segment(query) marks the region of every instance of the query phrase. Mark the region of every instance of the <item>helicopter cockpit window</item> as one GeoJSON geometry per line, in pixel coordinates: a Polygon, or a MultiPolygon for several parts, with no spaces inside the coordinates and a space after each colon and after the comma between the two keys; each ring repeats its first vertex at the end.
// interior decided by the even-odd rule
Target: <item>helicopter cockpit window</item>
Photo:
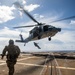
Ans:
{"type": "Polygon", "coordinates": [[[49,31],[52,31],[55,27],[50,25],[48,28],[49,31]]]}

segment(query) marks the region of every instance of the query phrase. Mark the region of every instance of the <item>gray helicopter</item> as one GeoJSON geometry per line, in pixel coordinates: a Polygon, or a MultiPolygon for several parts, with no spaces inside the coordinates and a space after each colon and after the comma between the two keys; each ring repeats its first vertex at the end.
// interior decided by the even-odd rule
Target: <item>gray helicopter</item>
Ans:
{"type": "MultiPolygon", "coordinates": [[[[14,5],[18,7],[18,9],[22,11],[31,19],[36,23],[38,23],[36,25],[22,26],[15,27],[13,28],[18,28],[31,27],[35,27],[33,29],[29,31],[29,35],[25,40],[21,34],[20,35],[21,40],[20,38],[20,40],[16,40],[16,42],[18,42],[25,43],[25,44],[31,41],[39,40],[44,38],[48,37],[48,40],[51,41],[51,37],[55,36],[58,32],[61,32],[61,28],[58,28],[54,26],[45,24],[46,23],[40,23],[35,19],[34,18],[30,13],[29,15],[29,12],[24,9],[20,4],[21,3],[15,2],[14,5]]],[[[60,21],[70,19],[75,18],[75,16],[71,16],[71,17],[64,18],[59,20],[53,21],[51,23],[60,21]]]]}

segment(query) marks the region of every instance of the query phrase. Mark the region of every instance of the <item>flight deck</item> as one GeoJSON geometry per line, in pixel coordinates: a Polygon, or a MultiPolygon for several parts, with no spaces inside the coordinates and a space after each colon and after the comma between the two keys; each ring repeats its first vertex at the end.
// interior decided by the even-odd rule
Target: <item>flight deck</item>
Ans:
{"type": "MultiPolygon", "coordinates": [[[[35,56],[32,54],[24,54],[24,53],[20,55],[15,66],[15,71],[14,75],[75,75],[75,60],[73,59],[60,59],[48,60],[50,59],[45,57],[39,56],[35,56]],[[46,62],[47,61],[49,62],[46,62]]],[[[6,59],[5,57],[2,61],[0,58],[0,75],[8,75],[8,69],[6,63],[6,59]]],[[[71,54],[72,56],[72,53],[71,54]]]]}

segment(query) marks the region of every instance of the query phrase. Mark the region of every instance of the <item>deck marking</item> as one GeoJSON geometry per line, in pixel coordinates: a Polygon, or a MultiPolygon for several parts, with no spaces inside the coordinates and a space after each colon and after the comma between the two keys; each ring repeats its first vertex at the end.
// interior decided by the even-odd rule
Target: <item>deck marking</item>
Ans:
{"type": "MultiPolygon", "coordinates": [[[[21,59],[16,60],[18,61],[27,60],[27,59],[34,58],[38,58],[34,56],[35,57],[29,57],[21,59]]],[[[6,64],[6,61],[2,60],[0,60],[1,64],[0,65],[1,66],[6,64]]]]}
{"type": "MultiPolygon", "coordinates": [[[[16,63],[22,65],[31,66],[42,67],[47,67],[47,65],[44,66],[44,65],[33,64],[23,63],[16,63]]],[[[75,70],[75,68],[67,67],[55,67],[57,68],[70,70],[75,70]]],[[[49,67],[51,67],[50,65],[49,67]]],[[[52,67],[54,67],[53,65],[52,67]]]]}

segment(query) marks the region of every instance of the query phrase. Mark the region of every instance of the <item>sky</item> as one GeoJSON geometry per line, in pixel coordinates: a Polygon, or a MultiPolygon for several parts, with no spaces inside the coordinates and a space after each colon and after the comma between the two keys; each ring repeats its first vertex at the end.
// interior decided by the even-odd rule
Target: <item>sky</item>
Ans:
{"type": "Polygon", "coordinates": [[[52,21],[68,17],[73,16],[75,16],[75,0],[0,0],[0,52],[2,52],[2,51],[7,44],[8,46],[8,42],[11,38],[12,39],[15,41],[16,39],[20,39],[19,34],[21,33],[23,35],[24,39],[28,37],[29,35],[29,31],[33,28],[25,28],[19,29],[15,29],[12,27],[18,26],[22,26],[35,24],[26,14],[20,11],[14,6],[14,2],[16,2],[16,1],[20,3],[35,19],[40,22],[45,23],[49,25],[50,25],[61,28],[62,29],[61,32],[57,33],[54,37],[53,36],[51,41],[48,41],[48,38],[46,38],[39,40],[35,41],[36,42],[40,44],[38,45],[42,48],[40,49],[36,48],[33,44],[34,41],[33,41],[27,43],[25,47],[23,43],[19,43],[15,42],[15,44],[19,46],[21,50],[21,51],[32,52],[44,51],[59,50],[59,51],[62,50],[75,50],[75,18],[73,19],[68,20],[64,21],[54,22],[56,23],[49,23],[52,21]]]}

